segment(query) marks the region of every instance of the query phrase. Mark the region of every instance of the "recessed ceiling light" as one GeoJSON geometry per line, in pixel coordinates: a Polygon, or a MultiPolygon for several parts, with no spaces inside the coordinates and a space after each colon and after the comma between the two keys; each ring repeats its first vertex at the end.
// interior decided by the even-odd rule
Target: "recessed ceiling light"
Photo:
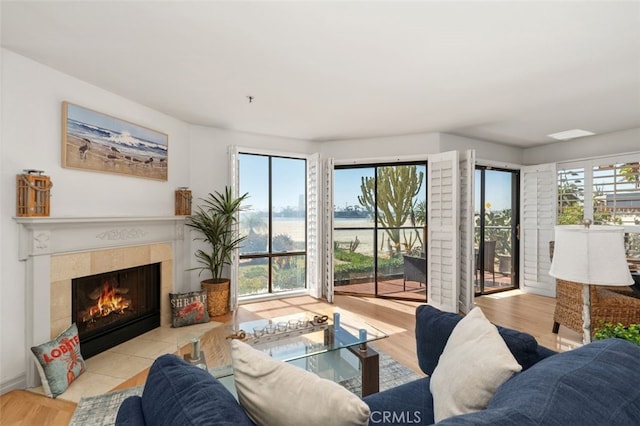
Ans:
{"type": "Polygon", "coordinates": [[[574,129],[546,135],[549,137],[558,140],[568,140],[581,137],[595,135],[595,133],[588,131],[580,129],[574,129]]]}

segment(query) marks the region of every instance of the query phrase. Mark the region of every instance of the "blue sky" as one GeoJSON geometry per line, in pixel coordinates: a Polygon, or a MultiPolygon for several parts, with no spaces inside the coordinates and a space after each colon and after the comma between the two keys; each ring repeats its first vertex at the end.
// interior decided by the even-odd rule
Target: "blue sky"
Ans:
{"type": "MultiPolygon", "coordinates": [[[[485,202],[489,202],[491,211],[500,211],[511,208],[511,189],[512,191],[511,179],[512,173],[494,170],[486,170],[485,175],[485,202]]],[[[475,195],[475,211],[479,213],[480,191],[480,171],[476,170],[475,195]]]]}
{"type": "Polygon", "coordinates": [[[358,201],[357,196],[361,194],[360,186],[361,184],[361,178],[364,176],[370,177],[374,176],[374,168],[357,168],[355,169],[340,169],[334,171],[334,206],[338,209],[343,209],[347,206],[351,206],[360,205],[358,201]]]}
{"type": "MultiPolygon", "coordinates": [[[[278,211],[286,207],[298,208],[300,201],[300,197],[305,195],[306,177],[305,160],[273,157],[272,165],[273,169],[272,175],[274,192],[272,195],[273,199],[274,210],[278,211]]],[[[269,162],[267,156],[247,154],[240,154],[240,193],[249,192],[249,197],[246,203],[251,206],[253,210],[268,211],[269,180],[269,162]]]]}

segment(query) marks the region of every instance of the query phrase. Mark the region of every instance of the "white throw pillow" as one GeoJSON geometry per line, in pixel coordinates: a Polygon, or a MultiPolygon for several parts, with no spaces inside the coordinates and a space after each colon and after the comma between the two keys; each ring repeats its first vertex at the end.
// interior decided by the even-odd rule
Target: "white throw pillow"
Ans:
{"type": "Polygon", "coordinates": [[[328,380],[290,364],[273,359],[268,355],[238,340],[233,340],[231,346],[235,382],[239,401],[251,419],[258,425],[298,426],[303,425],[367,425],[370,412],[368,405],[355,395],[338,384],[328,380]]]}
{"type": "Polygon", "coordinates": [[[455,327],[448,340],[430,379],[430,388],[434,403],[434,418],[436,422],[452,416],[478,411],[485,408],[500,385],[522,369],[509,350],[495,326],[488,321],[480,309],[476,307],[463,318],[455,327]]]}

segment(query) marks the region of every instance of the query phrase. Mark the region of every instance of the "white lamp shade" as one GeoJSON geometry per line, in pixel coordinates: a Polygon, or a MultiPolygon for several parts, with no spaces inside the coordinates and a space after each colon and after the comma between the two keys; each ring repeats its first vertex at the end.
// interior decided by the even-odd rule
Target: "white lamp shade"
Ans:
{"type": "Polygon", "coordinates": [[[555,226],[555,238],[553,260],[549,271],[550,275],[559,279],[585,284],[616,286],[627,286],[634,283],[627,264],[624,243],[624,228],[611,226],[592,226],[588,228],[581,225],[555,226]]]}

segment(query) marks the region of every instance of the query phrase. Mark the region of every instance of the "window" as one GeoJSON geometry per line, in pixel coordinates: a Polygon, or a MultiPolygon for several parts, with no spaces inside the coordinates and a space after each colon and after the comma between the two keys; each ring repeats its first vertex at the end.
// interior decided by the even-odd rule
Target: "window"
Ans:
{"type": "Polygon", "coordinates": [[[558,206],[557,223],[560,225],[577,224],[581,223],[584,218],[584,168],[572,168],[568,169],[563,169],[558,171],[558,206]]]}
{"type": "Polygon", "coordinates": [[[246,238],[241,247],[238,274],[238,296],[246,296],[286,292],[306,288],[307,250],[307,196],[306,189],[307,163],[306,159],[259,154],[241,153],[238,156],[240,193],[249,193],[245,208],[240,217],[240,234],[246,238]]]}
{"type": "Polygon", "coordinates": [[[476,294],[486,294],[491,292],[512,289],[518,287],[518,245],[513,243],[517,238],[519,219],[519,185],[520,175],[519,171],[493,168],[482,166],[476,166],[475,187],[474,228],[474,245],[476,253],[475,260],[476,268],[474,285],[476,294]]]}
{"type": "Polygon", "coordinates": [[[628,256],[631,261],[640,261],[640,154],[611,158],[605,158],[558,165],[558,224],[580,224],[584,218],[592,219],[594,224],[623,226],[625,230],[625,242],[628,256]]]}
{"type": "Polygon", "coordinates": [[[334,286],[336,293],[349,294],[361,294],[426,301],[426,179],[427,171],[426,162],[411,163],[377,164],[353,166],[337,166],[334,171],[334,229],[333,233],[334,265],[334,286]]]}

